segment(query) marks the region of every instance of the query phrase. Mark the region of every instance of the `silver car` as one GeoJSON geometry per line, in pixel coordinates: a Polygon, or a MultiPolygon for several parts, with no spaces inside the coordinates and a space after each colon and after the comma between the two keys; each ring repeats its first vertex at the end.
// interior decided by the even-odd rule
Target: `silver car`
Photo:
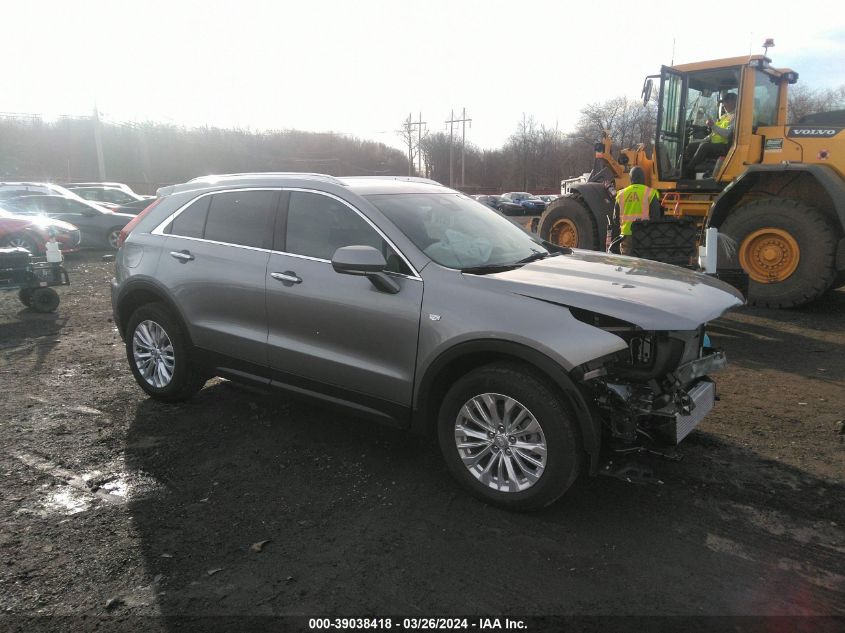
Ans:
{"type": "Polygon", "coordinates": [[[304,396],[416,432],[436,434],[449,470],[468,490],[487,501],[514,509],[534,509],[550,504],[568,489],[583,466],[595,475],[605,451],[672,445],[682,440],[714,405],[714,384],[706,374],[725,365],[724,353],[710,347],[703,326],[744,301],[734,289],[710,277],[656,262],[555,247],[520,229],[495,210],[431,181],[407,178],[346,178],[292,173],[213,176],[159,190],[159,200],[128,226],[118,253],[112,291],[115,321],[125,341],[129,365],[140,387],[156,400],[177,401],[191,397],[213,375],[304,396]]]}

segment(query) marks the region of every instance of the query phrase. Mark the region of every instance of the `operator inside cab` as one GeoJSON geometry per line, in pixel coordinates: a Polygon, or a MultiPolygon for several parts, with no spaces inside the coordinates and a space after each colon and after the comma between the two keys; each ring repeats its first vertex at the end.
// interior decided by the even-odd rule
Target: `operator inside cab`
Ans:
{"type": "Polygon", "coordinates": [[[737,98],[736,93],[726,93],[721,101],[725,112],[718,120],[708,119],[707,124],[711,129],[709,136],[702,141],[690,143],[684,152],[684,162],[683,179],[692,179],[696,177],[696,167],[706,160],[725,156],[731,146],[737,98]]]}
{"type": "Polygon", "coordinates": [[[613,233],[622,237],[619,243],[620,254],[629,256],[632,252],[632,226],[634,222],[642,220],[655,220],[661,217],[662,211],[659,201],[659,191],[645,185],[645,171],[641,168],[636,166],[631,169],[629,176],[632,184],[617,193],[613,214],[612,227],[613,233]]]}

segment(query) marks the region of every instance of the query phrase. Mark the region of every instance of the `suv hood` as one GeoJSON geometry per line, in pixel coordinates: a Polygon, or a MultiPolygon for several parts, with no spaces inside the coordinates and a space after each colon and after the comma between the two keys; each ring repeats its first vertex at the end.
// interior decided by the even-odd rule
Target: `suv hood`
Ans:
{"type": "Polygon", "coordinates": [[[624,320],[647,330],[692,330],[745,302],[740,292],[729,285],[714,278],[682,268],[653,261],[574,249],[571,254],[564,254],[533,262],[516,269],[488,275],[482,277],[502,286],[502,290],[568,307],[575,307],[624,320]]]}

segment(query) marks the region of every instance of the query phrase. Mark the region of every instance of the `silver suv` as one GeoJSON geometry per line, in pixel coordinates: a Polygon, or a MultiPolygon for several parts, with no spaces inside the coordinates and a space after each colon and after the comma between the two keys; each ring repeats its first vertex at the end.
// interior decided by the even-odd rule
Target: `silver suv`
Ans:
{"type": "Polygon", "coordinates": [[[285,390],[414,431],[436,433],[449,470],[466,488],[485,500],[518,510],[546,506],[567,491],[584,463],[596,474],[602,449],[635,450],[639,447],[679,443],[714,405],[714,385],[705,374],[724,365],[725,355],[709,346],[703,325],[743,301],[730,286],[700,274],[645,260],[560,248],[538,240],[489,207],[431,181],[406,178],[345,178],[293,173],[213,176],[159,190],[159,200],[127,226],[117,258],[112,293],[115,321],[125,341],[129,365],[140,387],[157,400],[176,401],[191,397],[212,376],[285,390]]]}

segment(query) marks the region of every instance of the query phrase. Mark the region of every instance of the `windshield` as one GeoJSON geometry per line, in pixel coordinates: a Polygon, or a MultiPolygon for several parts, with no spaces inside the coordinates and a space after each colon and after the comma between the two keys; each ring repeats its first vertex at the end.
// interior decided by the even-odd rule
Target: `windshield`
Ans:
{"type": "Polygon", "coordinates": [[[540,255],[549,255],[548,251],[539,240],[531,236],[492,209],[461,194],[391,194],[367,196],[368,200],[383,213],[421,250],[436,263],[454,269],[506,266],[516,264],[522,260],[540,255]]]}

